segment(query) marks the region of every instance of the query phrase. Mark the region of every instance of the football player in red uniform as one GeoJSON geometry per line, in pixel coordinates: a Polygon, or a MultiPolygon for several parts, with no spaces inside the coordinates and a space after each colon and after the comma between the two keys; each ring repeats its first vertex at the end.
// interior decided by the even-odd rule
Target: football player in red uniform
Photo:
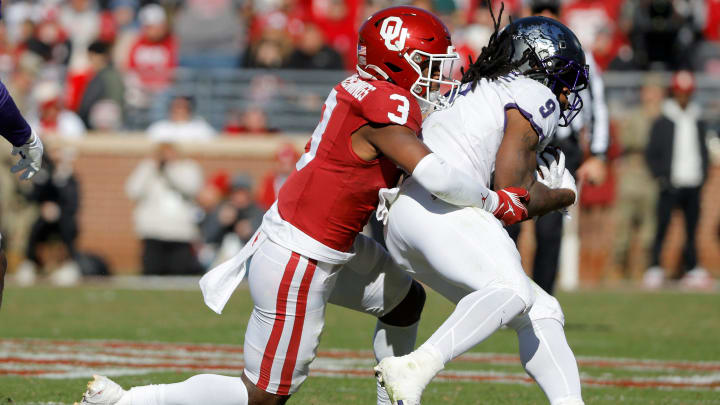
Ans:
{"type": "MultiPolygon", "coordinates": [[[[283,404],[305,380],[317,349],[324,322],[325,307],[328,302],[377,316],[378,320],[373,345],[377,359],[407,353],[413,349],[418,321],[425,297],[422,287],[401,270],[378,243],[359,234],[378,204],[380,190],[395,187],[404,171],[437,197],[459,206],[474,206],[491,212],[508,224],[527,218],[527,190],[514,188],[492,192],[435,155],[418,139],[423,110],[443,108],[459,83],[441,76],[457,58],[445,25],[431,13],[414,7],[395,7],[376,12],[360,28],[357,72],[334,87],[324,103],[321,119],[295,168],[279,192],[277,202],[266,212],[261,229],[237,256],[207,274],[200,283],[208,306],[219,313],[246,272],[254,305],[244,340],[245,369],[241,378],[202,374],[177,384],[136,387],[126,392],[107,378],[98,377],[90,384],[81,404],[133,405],[236,404],[283,404]]],[[[388,403],[381,388],[377,403],[388,403]]]]}

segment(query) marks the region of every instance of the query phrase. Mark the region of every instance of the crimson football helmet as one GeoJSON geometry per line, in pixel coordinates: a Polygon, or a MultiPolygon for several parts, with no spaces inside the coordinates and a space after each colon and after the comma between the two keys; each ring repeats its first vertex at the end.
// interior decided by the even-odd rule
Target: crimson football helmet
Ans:
{"type": "Polygon", "coordinates": [[[407,6],[400,6],[383,9],[370,16],[361,27],[359,31],[357,71],[361,77],[368,79],[387,80],[411,92],[415,97],[437,108],[444,108],[448,106],[459,86],[459,81],[446,77],[452,70],[452,64],[460,58],[452,45],[447,27],[433,14],[423,9],[407,6]]]}

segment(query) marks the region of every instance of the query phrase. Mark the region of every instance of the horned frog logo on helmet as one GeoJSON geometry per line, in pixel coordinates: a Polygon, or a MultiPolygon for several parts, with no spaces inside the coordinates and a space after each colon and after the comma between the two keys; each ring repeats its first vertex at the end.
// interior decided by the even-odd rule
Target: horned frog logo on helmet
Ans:
{"type": "Polygon", "coordinates": [[[589,78],[589,69],[586,64],[584,52],[580,43],[574,33],[559,21],[550,18],[539,16],[517,19],[500,31],[498,38],[500,44],[513,50],[511,61],[520,73],[540,82],[557,94],[567,89],[568,106],[561,111],[559,126],[568,126],[573,119],[578,115],[582,108],[583,102],[579,93],[586,88],[589,78]]]}

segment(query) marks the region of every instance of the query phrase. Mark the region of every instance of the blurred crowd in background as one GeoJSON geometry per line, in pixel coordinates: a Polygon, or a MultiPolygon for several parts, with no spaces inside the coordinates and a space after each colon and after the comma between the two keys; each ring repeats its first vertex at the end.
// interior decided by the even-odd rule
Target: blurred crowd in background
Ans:
{"type": "MultiPolygon", "coordinates": [[[[166,116],[177,69],[249,68],[317,70],[354,70],[358,26],[367,16],[381,8],[400,3],[387,0],[76,0],[3,1],[3,19],[0,25],[0,74],[25,114],[43,130],[70,137],[82,136],[88,130],[138,130],[134,110],[150,110],[149,124],[166,116]]],[[[673,70],[683,69],[720,75],[720,2],[713,0],[569,0],[562,2],[562,19],[577,35],[586,49],[591,50],[601,70],[673,70]]],[[[477,55],[492,33],[492,23],[488,7],[499,10],[501,0],[417,0],[409,3],[432,10],[441,16],[452,32],[453,40],[465,64],[468,55],[477,55]]],[[[263,109],[246,107],[241,109],[226,108],[224,122],[213,122],[216,131],[226,133],[273,132],[263,109]]],[[[528,14],[528,7],[523,0],[505,0],[504,22],[528,14]]],[[[215,134],[205,130],[202,136],[215,134]]]]}
{"type": "MultiPolygon", "coordinates": [[[[270,135],[293,130],[308,136],[308,127],[293,127],[298,118],[277,114],[270,101],[273,94],[291,93],[293,87],[278,79],[284,71],[354,71],[358,27],[367,16],[384,7],[408,3],[434,11],[447,23],[463,62],[479,53],[494,30],[488,7],[498,11],[504,2],[503,22],[530,14],[524,0],[419,0],[411,2],[380,0],[55,0],[3,1],[0,28],[0,77],[39,136],[74,139],[99,133],[139,132],[158,144],[127,178],[126,194],[135,204],[136,233],[143,244],[142,265],[145,274],[198,274],[248,241],[299,156],[290,144],[276,151],[276,167],[258,183],[245,173],[202,173],[197,163],[178,154],[173,141],[209,141],[217,136],[270,135]],[[220,83],[220,91],[239,93],[233,80],[246,71],[251,72],[244,102],[211,102],[199,95],[211,79],[187,79],[210,71],[220,83]],[[203,115],[212,107],[213,117],[203,115]]],[[[610,185],[586,192],[582,204],[613,211],[620,226],[613,250],[614,263],[625,277],[632,236],[637,235],[648,252],[647,268],[659,268],[658,258],[671,210],[677,206],[698,213],[701,186],[706,180],[716,134],[707,126],[698,127],[699,141],[678,152],[656,123],[664,117],[688,130],[701,118],[698,105],[669,117],[665,104],[683,94],[690,98],[696,87],[695,76],[720,78],[720,0],[562,0],[561,19],[577,34],[584,47],[593,54],[601,72],[646,71],[635,105],[611,109],[612,143],[607,155],[614,169],[610,185]],[[701,168],[700,177],[675,185],[674,169],[648,159],[648,149],[665,153],[701,153],[689,159],[701,168]],[[682,82],[667,80],[671,73],[684,70],[682,82]],[[693,196],[676,190],[694,188],[693,196]],[[663,214],[655,207],[663,200],[663,214]]],[[[2,229],[28,229],[12,233],[22,243],[27,259],[18,271],[30,284],[41,267],[68,268],[57,282],[75,282],[78,274],[108,274],[103,258],[75,249],[82,188],[73,173],[74,154],[69,149],[49,148],[46,166],[31,185],[19,185],[6,178],[0,191],[2,229]]],[[[334,82],[321,84],[318,94],[293,94],[293,101],[317,121],[322,100],[334,82]]],[[[687,248],[684,273],[698,267],[693,247],[687,248]]],[[[698,219],[690,215],[688,224],[698,219]]]]}
{"type": "MultiPolygon", "coordinates": [[[[137,238],[142,244],[138,270],[144,275],[197,275],[232,256],[247,243],[261,224],[264,213],[274,202],[281,186],[294,169],[300,155],[295,144],[281,142],[273,155],[271,167],[258,180],[245,173],[221,169],[205,173],[198,161],[184,156],[174,142],[159,141],[151,144],[146,158],[140,160],[124,180],[124,196],[133,203],[133,212],[127,221],[131,221],[137,238]]],[[[15,259],[19,250],[22,261],[16,264],[15,281],[22,285],[33,284],[40,277],[59,285],[72,285],[80,281],[82,276],[104,276],[112,273],[107,260],[100,255],[79,249],[78,243],[82,188],[73,168],[76,158],[71,149],[56,143],[49,143],[42,169],[30,182],[16,182],[9,174],[0,179],[0,218],[4,235],[3,246],[15,259]]],[[[124,214],[106,210],[105,215],[124,214]]],[[[115,231],[106,229],[111,234],[115,231]]]]}

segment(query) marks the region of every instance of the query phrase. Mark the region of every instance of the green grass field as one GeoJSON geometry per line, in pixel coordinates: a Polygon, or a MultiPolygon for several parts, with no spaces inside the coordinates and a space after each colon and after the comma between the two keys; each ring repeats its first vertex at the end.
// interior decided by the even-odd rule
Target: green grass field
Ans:
{"type": "MultiPolygon", "coordinates": [[[[167,342],[166,354],[182,345],[215,344],[231,353],[221,359],[234,367],[222,373],[239,374],[241,354],[236,351],[241,344],[251,304],[247,290],[238,290],[222,316],[217,316],[204,306],[199,291],[132,290],[93,286],[84,288],[60,289],[41,287],[22,289],[9,287],[0,317],[0,404],[71,404],[80,398],[88,376],[98,367],[110,367],[104,350],[119,350],[143,342],[167,342]],[[57,374],[50,378],[37,377],[49,366],[68,373],[68,379],[57,374]],[[65,356],[60,364],[55,364],[57,352],[65,356]],[[97,353],[83,352],[88,346],[97,347],[97,353]],[[109,339],[122,342],[113,345],[103,341],[109,339]],[[74,340],[93,340],[78,345],[74,340]],[[47,355],[45,362],[32,362],[47,355]]],[[[720,404],[720,295],[670,292],[644,293],[629,291],[585,291],[558,296],[565,311],[568,340],[579,359],[586,404],[720,404]]],[[[424,396],[424,404],[547,404],[538,387],[523,380],[524,372],[514,358],[517,343],[514,331],[502,330],[476,348],[474,354],[448,366],[445,380],[432,382],[424,396]],[[462,376],[456,381],[447,379],[453,375],[462,376]],[[498,376],[501,382],[488,382],[498,376]]],[[[347,373],[319,372],[311,376],[290,404],[374,404],[375,385],[370,373],[372,363],[368,357],[375,319],[330,305],[320,350],[320,359],[330,348],[358,354],[356,368],[361,375],[354,377],[347,373]]],[[[115,379],[124,386],[178,381],[198,372],[187,369],[154,371],[134,370],[125,373],[122,366],[115,379]]],[[[431,293],[422,319],[419,342],[425,339],[450,312],[451,306],[438,295],[431,293]]],[[[184,365],[191,368],[198,356],[184,365]]],[[[142,355],[128,361],[143,362],[142,355]]]]}

